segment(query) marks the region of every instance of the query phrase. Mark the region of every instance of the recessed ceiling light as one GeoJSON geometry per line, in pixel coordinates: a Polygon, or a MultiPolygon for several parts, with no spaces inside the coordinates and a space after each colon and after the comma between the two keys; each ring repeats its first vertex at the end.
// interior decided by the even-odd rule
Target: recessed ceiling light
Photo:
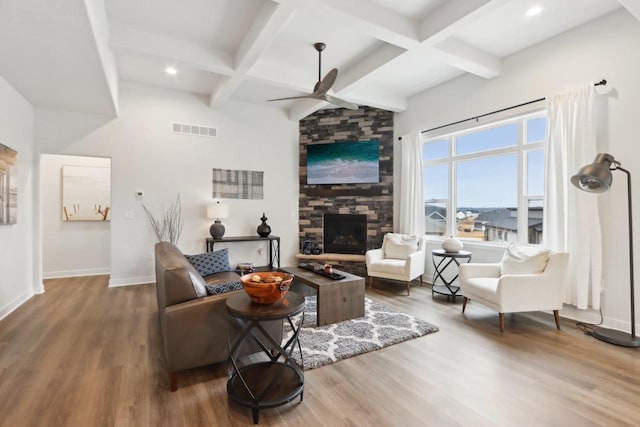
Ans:
{"type": "Polygon", "coordinates": [[[542,11],[542,8],[538,6],[534,6],[527,10],[526,15],[530,17],[537,15],[542,11]]]}
{"type": "Polygon", "coordinates": [[[165,70],[166,73],[170,75],[176,75],[177,73],[177,72],[176,68],[172,67],[167,67],[165,70]]]}

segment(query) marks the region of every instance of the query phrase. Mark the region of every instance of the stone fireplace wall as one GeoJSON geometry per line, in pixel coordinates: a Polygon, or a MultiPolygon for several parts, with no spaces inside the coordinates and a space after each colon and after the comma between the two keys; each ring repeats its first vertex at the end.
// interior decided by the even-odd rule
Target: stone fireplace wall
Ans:
{"type": "MultiPolygon", "coordinates": [[[[300,150],[299,173],[300,184],[299,205],[299,238],[301,247],[306,236],[322,248],[322,222],[324,213],[351,214],[367,214],[367,249],[380,247],[384,234],[393,231],[393,112],[363,106],[357,110],[335,109],[320,110],[300,121],[300,150]],[[307,185],[307,144],[328,143],[375,140],[380,143],[380,183],[367,184],[307,185]]],[[[363,261],[340,263],[344,269],[355,274],[365,275],[366,268],[363,261]]]]}

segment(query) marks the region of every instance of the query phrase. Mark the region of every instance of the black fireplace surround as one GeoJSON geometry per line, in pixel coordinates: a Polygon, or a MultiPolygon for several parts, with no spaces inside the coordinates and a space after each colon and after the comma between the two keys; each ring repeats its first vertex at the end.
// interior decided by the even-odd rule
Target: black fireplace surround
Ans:
{"type": "Polygon", "coordinates": [[[323,221],[323,249],[325,253],[356,254],[365,254],[367,247],[367,217],[363,214],[324,214],[323,221]]]}

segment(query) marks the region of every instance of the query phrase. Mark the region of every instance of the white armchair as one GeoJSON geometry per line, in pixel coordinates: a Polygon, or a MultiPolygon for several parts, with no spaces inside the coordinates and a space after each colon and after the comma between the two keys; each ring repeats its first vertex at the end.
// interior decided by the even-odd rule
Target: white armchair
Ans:
{"type": "Polygon", "coordinates": [[[410,295],[410,285],[411,281],[419,276],[421,286],[422,286],[425,267],[426,243],[426,236],[411,236],[393,233],[389,233],[384,236],[382,248],[366,251],[366,258],[367,274],[369,277],[369,287],[372,287],[374,277],[376,277],[407,282],[406,283],[407,294],[410,295]]]}
{"type": "Polygon", "coordinates": [[[489,264],[470,263],[461,265],[459,271],[460,286],[463,297],[462,313],[465,313],[466,305],[468,300],[476,301],[499,312],[499,319],[500,331],[504,332],[504,313],[551,310],[553,311],[557,329],[560,329],[558,310],[562,308],[563,293],[567,275],[569,254],[564,252],[550,252],[547,264],[542,273],[532,274],[507,274],[501,275],[501,263],[489,264]]]}

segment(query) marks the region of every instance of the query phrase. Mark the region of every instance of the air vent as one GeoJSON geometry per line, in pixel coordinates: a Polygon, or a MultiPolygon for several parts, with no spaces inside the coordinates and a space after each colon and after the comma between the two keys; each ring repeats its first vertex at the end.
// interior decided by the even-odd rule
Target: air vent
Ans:
{"type": "Polygon", "coordinates": [[[171,127],[171,132],[176,134],[189,135],[195,136],[208,137],[212,138],[217,136],[217,129],[211,127],[200,125],[187,124],[174,122],[171,127]]]}

